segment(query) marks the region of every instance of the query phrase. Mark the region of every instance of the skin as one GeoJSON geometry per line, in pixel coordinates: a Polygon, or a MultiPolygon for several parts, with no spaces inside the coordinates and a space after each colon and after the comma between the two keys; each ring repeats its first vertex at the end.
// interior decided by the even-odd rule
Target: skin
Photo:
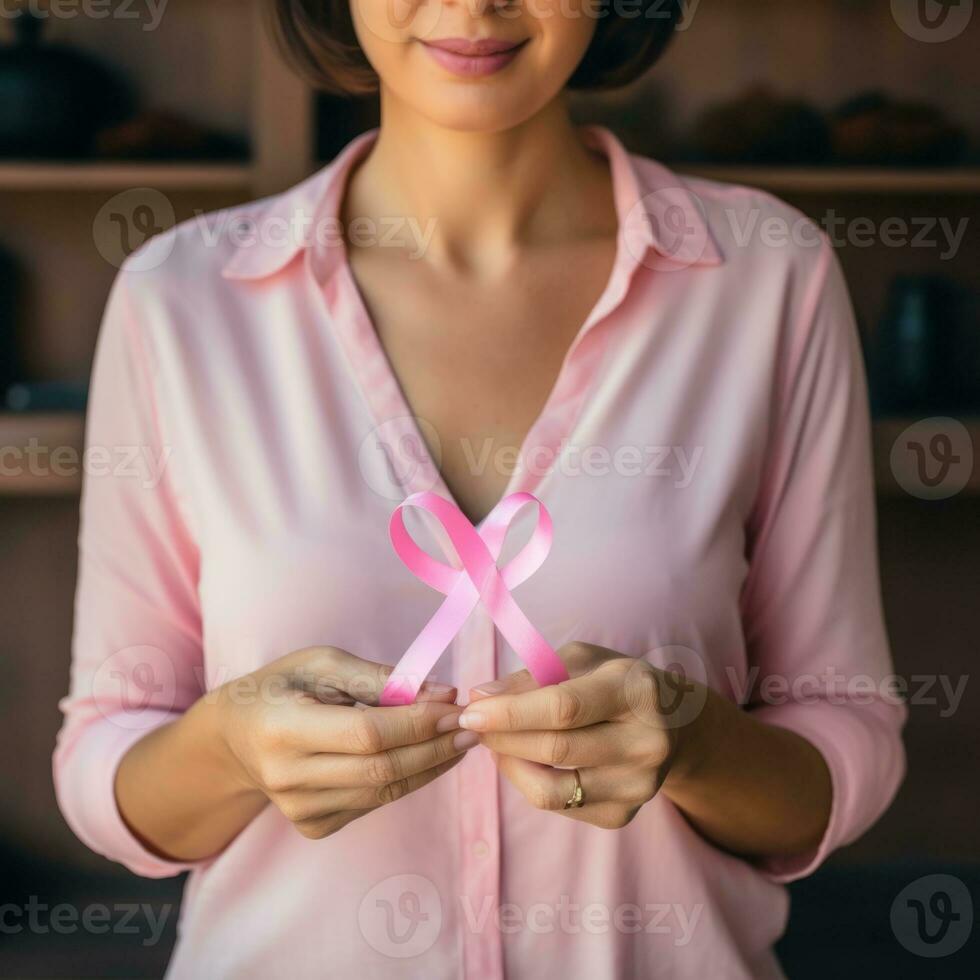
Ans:
{"type": "Polygon", "coordinates": [[[744,856],[794,855],[815,847],[825,831],[830,807],[829,775],[819,751],[794,733],[761,723],[705,686],[595,645],[571,643],[559,650],[572,679],[549,688],[538,688],[526,670],[474,688],[469,705],[459,720],[461,727],[481,733],[481,742],[494,753],[499,769],[535,807],[611,830],[626,826],[643,806],[662,791],[703,835],[719,847],[744,856]],[[581,808],[564,809],[577,787],[572,769],[577,768],[585,803],[581,808]]]}
{"type": "Polygon", "coordinates": [[[243,678],[230,682],[201,698],[178,720],[154,731],[134,745],[119,765],[115,787],[120,812],[136,835],[157,853],[187,859],[204,858],[221,850],[271,802],[305,838],[320,839],[338,831],[347,823],[418,789],[455,766],[477,741],[477,735],[459,730],[455,688],[427,683],[415,705],[395,708],[377,708],[377,701],[391,668],[367,661],[333,647],[298,650],[243,678]]]}
{"type": "MultiPolygon", "coordinates": [[[[591,41],[595,22],[544,0],[518,8],[446,1],[405,8],[397,25],[386,21],[384,0],[355,0],[352,10],[362,47],[381,78],[382,127],[374,149],[350,176],[342,211],[345,220],[407,218],[434,230],[420,256],[414,235],[375,245],[349,241],[351,268],[406,399],[436,438],[429,447],[451,492],[471,520],[489,512],[507,487],[515,457],[551,389],[569,346],[605,286],[615,255],[618,224],[608,166],[581,142],[564,102],[563,87],[591,41]],[[424,38],[489,37],[527,42],[516,60],[496,76],[462,80],[435,64],[419,40],[424,38]],[[488,446],[490,465],[473,465],[488,446]]],[[[524,671],[473,690],[462,717],[455,690],[428,685],[415,705],[394,709],[375,706],[389,669],[333,647],[300,650],[205,695],[180,718],[146,736],[129,751],[117,770],[116,793],[122,817],[150,849],[189,861],[216,855],[270,802],[307,838],[325,838],[377,807],[391,804],[449,771],[477,741],[493,752],[501,772],[537,807],[604,828],[622,828],[654,796],[663,792],[714,845],[747,857],[795,855],[816,846],[828,825],[831,801],[830,775],[819,751],[796,734],[763,724],[712,691],[601,647],[573,643],[560,650],[572,680],[538,690],[524,671]],[[563,810],[576,785],[571,767],[579,770],[586,805],[563,810]]]]}

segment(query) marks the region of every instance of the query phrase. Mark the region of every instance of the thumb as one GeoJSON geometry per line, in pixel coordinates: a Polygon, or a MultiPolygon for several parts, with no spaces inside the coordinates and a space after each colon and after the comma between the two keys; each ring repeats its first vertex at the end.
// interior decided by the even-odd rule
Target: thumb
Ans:
{"type": "Polygon", "coordinates": [[[528,670],[524,669],[505,676],[506,677],[483,683],[470,689],[470,702],[476,701],[482,698],[504,694],[517,694],[536,689],[539,687],[528,670]]]}
{"type": "MultiPolygon", "coordinates": [[[[308,648],[287,656],[286,663],[282,665],[291,685],[325,703],[358,703],[377,707],[382,692],[393,669],[392,665],[370,661],[337,647],[322,646],[308,648]]],[[[438,701],[450,703],[455,701],[457,690],[454,686],[426,680],[421,687],[417,697],[417,701],[438,701]]]]}

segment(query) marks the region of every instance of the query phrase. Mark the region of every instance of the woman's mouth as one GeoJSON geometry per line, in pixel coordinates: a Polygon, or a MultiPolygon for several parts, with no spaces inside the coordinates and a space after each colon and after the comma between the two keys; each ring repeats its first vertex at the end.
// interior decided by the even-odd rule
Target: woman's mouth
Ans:
{"type": "Polygon", "coordinates": [[[429,54],[440,66],[454,74],[465,77],[485,77],[496,73],[509,65],[517,56],[526,43],[491,39],[471,40],[460,38],[447,38],[449,39],[427,40],[422,42],[429,54]]]}

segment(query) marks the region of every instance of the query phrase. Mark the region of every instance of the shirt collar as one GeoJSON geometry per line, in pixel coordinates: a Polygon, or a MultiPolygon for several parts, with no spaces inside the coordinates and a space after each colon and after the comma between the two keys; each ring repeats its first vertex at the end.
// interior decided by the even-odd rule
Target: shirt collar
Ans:
{"type": "Polygon", "coordinates": [[[630,154],[618,138],[606,127],[588,126],[583,131],[587,143],[605,154],[610,164],[621,234],[631,258],[651,268],[667,270],[699,265],[721,265],[724,258],[710,227],[705,210],[699,198],[683,179],[661,164],[651,159],[630,154]],[[657,253],[653,258],[644,257],[648,248],[657,253]]]}
{"type": "MultiPolygon", "coordinates": [[[[721,264],[724,260],[699,199],[684,181],[656,161],[632,156],[614,134],[604,127],[588,126],[583,131],[587,144],[602,151],[610,161],[616,207],[624,240],[630,253],[640,262],[647,248],[654,249],[666,267],[721,264]]],[[[238,214],[234,253],[221,272],[225,278],[251,281],[271,276],[287,267],[297,255],[312,247],[343,250],[339,217],[348,175],[374,143],[378,130],[372,130],[352,140],[330,164],[291,189],[238,214]]]]}

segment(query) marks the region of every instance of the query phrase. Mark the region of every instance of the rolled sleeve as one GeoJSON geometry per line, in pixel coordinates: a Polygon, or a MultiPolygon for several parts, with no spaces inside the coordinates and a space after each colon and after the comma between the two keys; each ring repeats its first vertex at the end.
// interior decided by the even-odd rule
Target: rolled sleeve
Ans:
{"type": "Polygon", "coordinates": [[[116,804],[114,786],[118,766],[131,747],[155,728],[178,717],[161,711],[145,714],[144,720],[149,727],[136,730],[118,727],[111,719],[103,719],[85,726],[70,746],[58,747],[56,788],[59,804],[75,834],[92,850],[122,864],[135,874],[150,878],[170,877],[208,862],[183,862],[167,860],[148,850],[126,825],[116,804]]]}
{"type": "Polygon", "coordinates": [[[202,646],[197,587],[198,555],[174,475],[174,450],[163,436],[153,384],[152,360],[140,335],[153,315],[130,295],[137,274],[124,269],[117,278],[109,298],[97,346],[87,424],[70,690],[60,704],[64,717],[52,764],[58,803],[69,826],[88,847],[146,877],[171,876],[195,865],[162,859],[148,850],[127,827],[117,807],[114,786],[118,765],[131,746],[157,728],[177,718],[200,696],[202,683],[202,646]]]}
{"type": "Polygon", "coordinates": [[[794,731],[819,749],[830,772],[833,795],[831,817],[822,841],[811,853],[763,861],[760,868],[775,881],[787,882],[810,874],[838,847],[854,840],[873,824],[890,803],[904,775],[905,761],[901,732],[907,710],[894,694],[892,661],[882,614],[877,556],[875,503],[865,375],[852,308],[838,260],[823,236],[819,256],[802,283],[774,385],[771,435],[764,474],[748,530],[749,572],[742,598],[742,614],[753,681],[748,708],[759,720],[794,731]]]}
{"type": "Polygon", "coordinates": [[[759,719],[790,730],[808,740],[823,756],[831,777],[832,803],[828,824],[820,843],[811,852],[784,858],[771,858],[762,862],[761,869],[776,883],[786,883],[809,876],[837,849],[850,843],[874,823],[892,799],[904,773],[904,753],[898,733],[904,716],[904,708],[879,702],[860,707],[827,703],[758,708],[755,714],[759,719]]]}

